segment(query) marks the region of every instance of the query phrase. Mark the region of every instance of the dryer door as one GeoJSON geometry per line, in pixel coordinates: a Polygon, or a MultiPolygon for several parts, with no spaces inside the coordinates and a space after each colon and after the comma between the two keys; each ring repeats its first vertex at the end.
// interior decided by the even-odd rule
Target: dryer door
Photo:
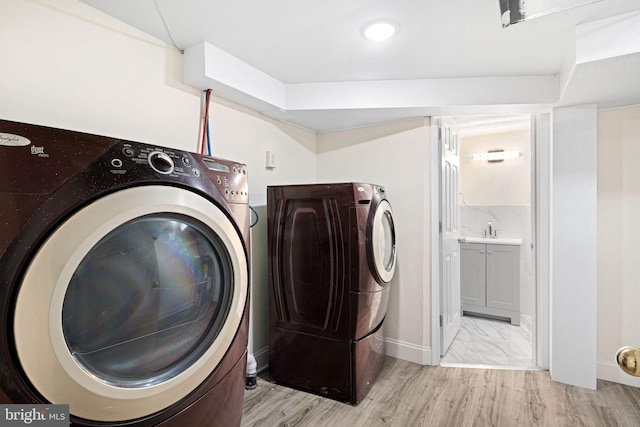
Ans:
{"type": "Polygon", "coordinates": [[[382,200],[378,205],[372,208],[375,210],[372,216],[373,218],[368,225],[368,250],[370,262],[373,266],[372,270],[378,282],[382,284],[390,282],[394,275],[396,263],[396,241],[393,215],[390,204],[387,200],[382,200]]]}
{"type": "Polygon", "coordinates": [[[29,265],[17,297],[14,330],[17,353],[25,373],[37,391],[52,403],[69,404],[71,414],[84,419],[99,421],[118,421],[139,418],[158,412],[186,397],[213,372],[231,344],[240,324],[247,297],[248,278],[247,259],[241,238],[229,218],[214,204],[200,195],[174,187],[156,185],[130,188],[108,195],[81,209],[58,228],[41,247],[29,265]]]}

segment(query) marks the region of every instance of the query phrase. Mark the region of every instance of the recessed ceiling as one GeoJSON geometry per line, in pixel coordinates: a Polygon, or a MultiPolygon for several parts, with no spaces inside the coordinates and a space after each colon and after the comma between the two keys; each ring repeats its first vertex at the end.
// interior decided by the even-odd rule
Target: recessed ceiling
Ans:
{"type": "MultiPolygon", "coordinates": [[[[584,84],[576,88],[570,84],[574,69],[566,66],[576,55],[576,28],[581,24],[640,10],[638,0],[605,0],[502,28],[499,0],[418,1],[358,0],[325,0],[318,2],[282,0],[237,2],[216,0],[82,0],[86,3],[186,51],[204,41],[282,86],[282,101],[263,99],[241,83],[231,84],[217,76],[207,76],[194,85],[200,87],[226,87],[220,95],[242,103],[248,96],[270,105],[260,109],[266,113],[318,131],[339,129],[448,111],[503,112],[510,107],[519,111],[562,104],[562,95],[597,103],[589,94],[583,96],[584,84]],[[381,43],[373,43],[361,36],[364,25],[377,20],[391,20],[402,28],[394,37],[381,43]],[[383,98],[378,86],[398,95],[383,98]],[[530,85],[541,84],[542,90],[530,85]],[[365,104],[372,97],[371,107],[365,104]]],[[[640,99],[640,88],[623,88],[627,103],[640,99]]],[[[597,82],[586,80],[587,89],[597,82]]]]}

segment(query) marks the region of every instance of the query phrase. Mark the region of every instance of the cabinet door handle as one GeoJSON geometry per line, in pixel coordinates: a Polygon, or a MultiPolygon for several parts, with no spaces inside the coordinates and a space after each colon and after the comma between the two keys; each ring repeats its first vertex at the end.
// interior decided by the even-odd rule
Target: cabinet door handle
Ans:
{"type": "Polygon", "coordinates": [[[492,253],[492,251],[488,251],[488,254],[491,255],[492,253]]]}
{"type": "Polygon", "coordinates": [[[482,250],[481,249],[480,254],[484,254],[485,252],[486,251],[482,250]]]}

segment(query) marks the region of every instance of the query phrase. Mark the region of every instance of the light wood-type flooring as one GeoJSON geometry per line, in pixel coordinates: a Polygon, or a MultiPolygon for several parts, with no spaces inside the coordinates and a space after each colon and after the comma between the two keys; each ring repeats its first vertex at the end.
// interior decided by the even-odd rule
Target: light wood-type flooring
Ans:
{"type": "Polygon", "coordinates": [[[394,426],[402,427],[423,426],[502,426],[509,427],[532,426],[591,426],[598,427],[621,426],[640,427],[640,389],[599,380],[597,391],[559,384],[551,381],[548,371],[432,367],[419,365],[387,357],[381,374],[367,397],[355,407],[350,405],[272,383],[267,373],[261,373],[258,378],[258,388],[246,391],[242,426],[270,427],[275,426],[351,427],[394,426]]]}

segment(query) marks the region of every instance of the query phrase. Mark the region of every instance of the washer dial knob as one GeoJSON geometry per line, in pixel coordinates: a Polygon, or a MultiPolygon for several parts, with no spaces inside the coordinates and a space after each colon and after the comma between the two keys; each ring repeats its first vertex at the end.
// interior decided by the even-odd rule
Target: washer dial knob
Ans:
{"type": "Polygon", "coordinates": [[[170,156],[163,152],[159,151],[155,151],[149,154],[148,159],[149,165],[157,172],[163,174],[171,174],[174,170],[174,163],[170,156]]]}

